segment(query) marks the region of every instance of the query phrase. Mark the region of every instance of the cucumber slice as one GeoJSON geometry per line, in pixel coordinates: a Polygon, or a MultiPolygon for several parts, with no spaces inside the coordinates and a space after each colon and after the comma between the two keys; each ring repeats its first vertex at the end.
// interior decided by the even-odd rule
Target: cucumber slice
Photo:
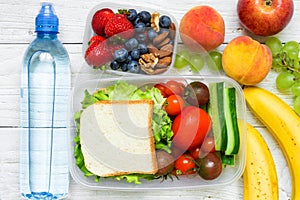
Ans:
{"type": "Polygon", "coordinates": [[[208,112],[212,120],[212,130],[215,142],[215,149],[218,151],[225,151],[227,146],[227,131],[225,119],[224,108],[224,82],[219,82],[215,83],[210,83],[209,85],[210,99],[208,112]]]}
{"type": "Polygon", "coordinates": [[[224,110],[226,122],[227,134],[227,146],[225,151],[225,155],[230,155],[237,154],[239,150],[240,142],[238,124],[237,120],[236,105],[236,101],[235,88],[225,88],[224,91],[224,110]]]}

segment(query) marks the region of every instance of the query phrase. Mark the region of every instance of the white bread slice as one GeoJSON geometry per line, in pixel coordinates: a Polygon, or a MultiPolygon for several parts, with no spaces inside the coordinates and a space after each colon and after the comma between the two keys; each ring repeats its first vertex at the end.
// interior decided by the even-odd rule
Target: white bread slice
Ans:
{"type": "Polygon", "coordinates": [[[130,101],[100,101],[90,106],[83,111],[80,120],[80,140],[86,168],[93,173],[102,177],[112,176],[136,173],[149,174],[155,174],[157,171],[157,167],[154,143],[152,131],[152,123],[153,101],[149,100],[134,100],[130,101]]]}

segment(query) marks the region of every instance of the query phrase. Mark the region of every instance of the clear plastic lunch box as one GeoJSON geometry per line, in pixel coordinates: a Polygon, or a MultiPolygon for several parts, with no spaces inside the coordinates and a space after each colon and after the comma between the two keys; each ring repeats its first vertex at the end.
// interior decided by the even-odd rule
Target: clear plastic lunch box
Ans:
{"type": "Polygon", "coordinates": [[[211,76],[189,75],[175,75],[140,76],[129,76],[105,77],[81,81],[75,85],[73,92],[71,114],[74,115],[74,113],[81,110],[81,102],[84,96],[84,90],[88,90],[91,94],[101,88],[104,88],[111,85],[115,82],[121,80],[140,86],[149,85],[147,86],[152,86],[157,83],[162,82],[166,82],[169,80],[176,80],[187,84],[193,81],[200,81],[206,84],[213,82],[224,82],[226,87],[234,87],[236,90],[236,95],[237,117],[242,123],[240,135],[241,140],[239,153],[235,157],[235,166],[226,166],[219,177],[213,180],[205,180],[197,175],[188,175],[180,176],[178,181],[174,176],[173,180],[169,179],[162,181],[161,179],[153,180],[142,180],[142,184],[138,185],[126,182],[126,180],[116,181],[118,180],[107,178],[109,179],[100,178],[99,182],[95,182],[93,177],[85,177],[82,171],[76,166],[76,162],[74,156],[74,144],[73,139],[76,135],[74,125],[71,131],[70,138],[70,152],[69,156],[70,160],[70,171],[73,178],[76,182],[91,189],[101,190],[99,189],[122,190],[153,190],[176,189],[189,189],[213,187],[229,184],[239,179],[243,172],[245,164],[245,148],[246,130],[245,126],[246,116],[246,106],[242,90],[239,84],[233,80],[224,76],[211,76]]]}
{"type": "MultiPolygon", "coordinates": [[[[83,58],[88,47],[88,43],[91,37],[95,34],[92,28],[91,23],[94,14],[99,10],[103,8],[109,8],[116,12],[120,9],[136,9],[138,13],[139,12],[145,10],[151,13],[156,12],[157,12],[161,15],[166,15],[170,17],[175,26],[176,30],[172,31],[174,35],[172,60],[171,64],[169,65],[166,71],[157,74],[167,74],[170,70],[172,67],[175,60],[177,46],[178,40],[178,24],[175,18],[170,14],[164,11],[160,8],[156,9],[158,10],[150,9],[146,8],[135,5],[128,5],[124,3],[118,3],[104,2],[102,3],[97,5],[90,11],[86,20],[86,25],[83,40],[82,50],[83,58]]],[[[99,69],[100,71],[104,71],[112,74],[119,75],[132,75],[145,74],[143,73],[132,73],[128,71],[124,72],[119,69],[120,70],[113,70],[108,66],[103,70],[99,69]]],[[[85,67],[92,67],[87,64],[87,62],[85,62],[85,67]]]]}

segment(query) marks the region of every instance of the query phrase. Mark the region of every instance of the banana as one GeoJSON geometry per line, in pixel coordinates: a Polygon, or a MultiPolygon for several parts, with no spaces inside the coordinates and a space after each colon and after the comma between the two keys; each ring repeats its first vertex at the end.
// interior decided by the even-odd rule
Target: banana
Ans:
{"type": "Polygon", "coordinates": [[[275,164],[271,153],[264,139],[258,131],[248,123],[246,123],[247,130],[246,151],[246,161],[245,170],[243,174],[244,184],[244,200],[252,200],[256,199],[265,200],[278,200],[279,197],[278,192],[278,182],[275,164]]]}
{"type": "Polygon", "coordinates": [[[287,161],[289,168],[291,176],[292,185],[292,189],[291,200],[300,200],[300,117],[292,110],[290,106],[274,94],[262,88],[253,86],[254,87],[245,87],[243,91],[248,106],[252,111],[268,129],[272,134],[277,141],[280,146],[287,161]]]}

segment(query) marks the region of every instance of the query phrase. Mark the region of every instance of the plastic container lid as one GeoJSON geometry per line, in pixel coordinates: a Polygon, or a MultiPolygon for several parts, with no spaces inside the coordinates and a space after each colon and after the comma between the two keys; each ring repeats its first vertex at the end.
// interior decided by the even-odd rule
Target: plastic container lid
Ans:
{"type": "Polygon", "coordinates": [[[43,3],[39,13],[36,17],[36,22],[35,20],[36,26],[36,32],[51,32],[58,33],[58,31],[59,21],[57,16],[51,3],[45,2],[43,3]]]}

